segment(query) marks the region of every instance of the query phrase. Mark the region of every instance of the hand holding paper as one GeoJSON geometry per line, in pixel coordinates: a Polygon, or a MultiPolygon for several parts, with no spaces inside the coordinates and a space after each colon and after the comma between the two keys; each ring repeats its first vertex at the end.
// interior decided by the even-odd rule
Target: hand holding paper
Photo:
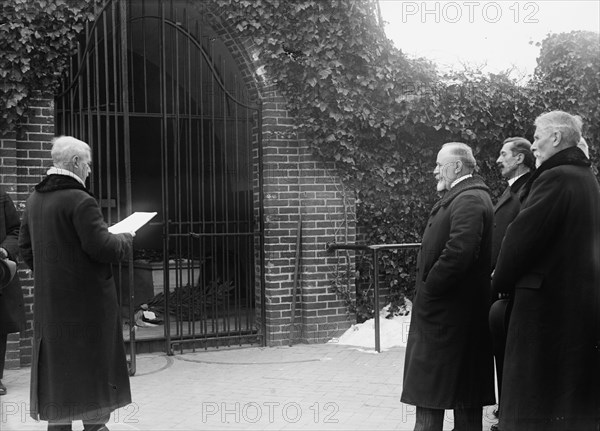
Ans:
{"type": "Polygon", "coordinates": [[[133,236],[137,230],[141,227],[148,223],[155,215],[156,217],[157,212],[135,212],[128,217],[108,228],[109,232],[114,234],[123,233],[131,233],[133,236]]]}

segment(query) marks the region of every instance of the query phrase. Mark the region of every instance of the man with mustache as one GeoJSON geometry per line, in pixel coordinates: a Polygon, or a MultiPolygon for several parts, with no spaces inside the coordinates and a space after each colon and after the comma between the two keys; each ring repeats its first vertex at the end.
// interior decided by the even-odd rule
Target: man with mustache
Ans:
{"type": "MultiPolygon", "coordinates": [[[[492,271],[493,271],[507,227],[514,219],[518,213],[521,205],[520,194],[523,186],[531,175],[531,171],[535,169],[535,159],[531,150],[531,144],[527,139],[520,137],[512,137],[504,140],[499,156],[496,162],[503,178],[507,180],[508,185],[494,207],[494,222],[492,246],[492,271]]],[[[506,337],[506,331],[508,324],[512,302],[507,296],[500,298],[492,298],[493,303],[490,310],[490,330],[492,337],[498,386],[498,399],[501,395],[502,375],[506,337]]],[[[491,431],[498,431],[497,425],[492,425],[491,431]]],[[[498,410],[493,412],[497,416],[498,410]]]]}

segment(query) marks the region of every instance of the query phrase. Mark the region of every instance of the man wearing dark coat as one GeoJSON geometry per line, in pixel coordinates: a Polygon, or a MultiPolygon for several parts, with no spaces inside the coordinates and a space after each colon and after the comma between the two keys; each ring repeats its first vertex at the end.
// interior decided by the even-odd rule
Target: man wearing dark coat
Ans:
{"type": "Polygon", "coordinates": [[[488,323],[490,285],[493,208],[488,188],[480,177],[472,175],[476,165],[471,148],[462,143],[447,143],[438,153],[434,174],[437,181],[437,191],[444,194],[431,211],[423,237],[417,265],[417,281],[410,327],[406,350],[402,402],[417,406],[415,430],[442,430],[445,409],[454,409],[455,430],[482,430],[482,406],[495,404],[493,373],[493,358],[488,323]]]}
{"type": "Polygon", "coordinates": [[[596,430],[600,422],[600,187],[590,167],[590,162],[577,146],[581,136],[582,119],[561,111],[553,111],[536,118],[535,142],[531,146],[539,166],[523,188],[523,202],[520,212],[508,228],[503,242],[491,285],[495,293],[513,295],[513,306],[508,329],[500,407],[500,427],[501,431],[560,430],[596,430]]]}
{"type": "MultiPolygon", "coordinates": [[[[531,171],[535,169],[535,159],[531,150],[531,144],[527,139],[520,137],[512,137],[504,140],[499,156],[496,162],[503,178],[507,180],[508,185],[494,207],[494,223],[492,241],[492,272],[495,267],[501,244],[508,226],[514,219],[519,212],[521,203],[520,194],[523,186],[531,175],[531,171]]],[[[498,386],[498,393],[500,398],[506,334],[512,302],[510,298],[492,298],[493,302],[489,316],[495,361],[498,386]]],[[[497,431],[497,425],[491,425],[491,431],[497,431]]],[[[494,414],[498,414],[497,409],[494,414]]]]}
{"type": "Polygon", "coordinates": [[[48,420],[48,430],[71,430],[71,421],[83,420],[84,430],[105,430],[112,411],[131,402],[130,385],[115,283],[111,271],[111,264],[125,259],[129,254],[132,244],[132,234],[110,234],[97,202],[85,186],[85,180],[90,173],[91,153],[88,144],[72,137],[62,136],[54,139],[51,152],[54,165],[28,198],[22,222],[19,243],[22,256],[28,266],[32,269],[34,278],[34,332],[31,374],[30,411],[34,419],[48,420]]]}
{"type": "MultiPolygon", "coordinates": [[[[19,277],[15,275],[9,283],[4,286],[0,286],[0,395],[4,395],[8,392],[6,388],[2,383],[5,361],[8,334],[23,331],[25,323],[24,299],[20,284],[19,277]]],[[[5,191],[0,190],[0,258],[4,259],[7,258],[13,261],[17,261],[20,220],[16,209],[13,202],[9,196],[5,191]]]]}

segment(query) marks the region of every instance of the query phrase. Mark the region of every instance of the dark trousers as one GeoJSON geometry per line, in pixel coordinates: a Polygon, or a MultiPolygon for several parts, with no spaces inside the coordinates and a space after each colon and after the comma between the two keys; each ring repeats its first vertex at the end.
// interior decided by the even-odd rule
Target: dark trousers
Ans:
{"type": "MultiPolygon", "coordinates": [[[[442,409],[432,409],[417,406],[416,411],[416,421],[414,431],[442,431],[445,411],[442,409]]],[[[454,409],[454,431],[482,431],[482,408],[468,408],[466,409],[454,409]]]]}
{"type": "MultiPolygon", "coordinates": [[[[109,430],[104,425],[110,420],[110,413],[106,415],[94,420],[90,422],[84,420],[83,423],[84,427],[84,431],[96,431],[109,430]]],[[[66,422],[49,421],[47,431],[72,431],[72,426],[70,422],[64,423],[66,422]]]]}
{"type": "Polygon", "coordinates": [[[489,320],[490,333],[492,337],[493,353],[495,358],[498,389],[498,400],[500,400],[501,396],[503,374],[504,358],[507,335],[508,325],[512,308],[512,300],[506,299],[502,299],[494,302],[490,309],[489,320]]]}
{"type": "Polygon", "coordinates": [[[7,342],[8,334],[0,334],[0,379],[2,379],[5,365],[5,358],[7,347],[7,342]]]}

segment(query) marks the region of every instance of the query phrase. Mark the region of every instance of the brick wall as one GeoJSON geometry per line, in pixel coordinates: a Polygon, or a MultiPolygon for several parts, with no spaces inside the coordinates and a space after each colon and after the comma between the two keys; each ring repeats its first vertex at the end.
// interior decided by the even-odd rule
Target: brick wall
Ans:
{"type": "MultiPolygon", "coordinates": [[[[5,135],[0,138],[0,153],[1,157],[0,172],[0,184],[10,195],[20,213],[24,210],[25,202],[31,191],[32,187],[42,179],[47,168],[51,166],[50,149],[50,141],[54,135],[54,112],[52,99],[40,96],[36,99],[32,100],[28,117],[18,126],[17,131],[5,135]]],[[[30,272],[24,263],[20,261],[18,274],[20,278],[24,295],[27,326],[20,334],[10,334],[8,339],[6,368],[10,369],[31,364],[33,325],[33,280],[30,272]]]]}

